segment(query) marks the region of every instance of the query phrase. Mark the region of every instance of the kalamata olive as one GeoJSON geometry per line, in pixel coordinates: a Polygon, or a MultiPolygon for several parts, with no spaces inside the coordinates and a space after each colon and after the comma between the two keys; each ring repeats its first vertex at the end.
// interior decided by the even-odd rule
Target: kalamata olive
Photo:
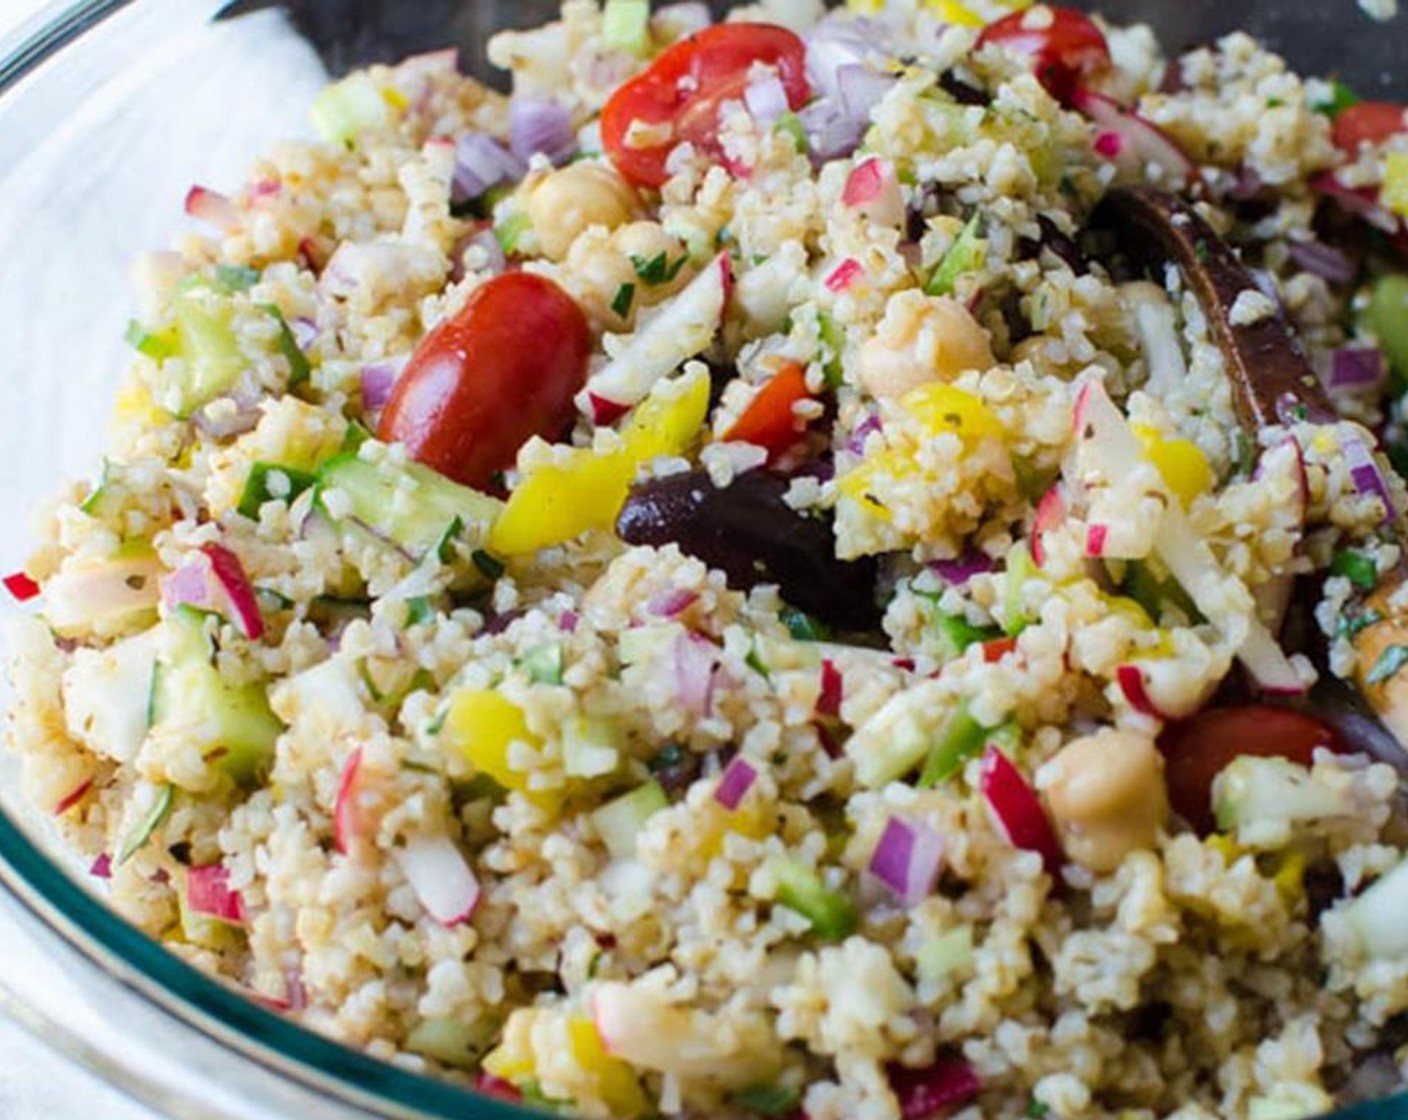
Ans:
{"type": "Polygon", "coordinates": [[[737,477],[728,487],[717,489],[704,471],[675,474],[634,486],[617,521],[617,534],[627,543],[660,546],[674,542],[683,551],[724,572],[731,586],[744,590],[765,583],[777,584],[784,600],[841,630],[865,630],[877,626],[880,613],[875,600],[876,565],[872,558],[846,562],[835,558],[835,541],[829,516],[799,513],[784,501],[788,479],[757,469],[737,477]]]}
{"type": "Polygon", "coordinates": [[[519,271],[498,276],[475,290],[461,310],[431,331],[412,354],[382,414],[378,434],[383,441],[404,443],[414,459],[467,486],[484,487],[496,473],[512,465],[521,445],[534,435],[553,438],[569,424],[575,413],[573,397],[584,383],[593,340],[585,315],[571,297],[550,279],[519,271]]]}

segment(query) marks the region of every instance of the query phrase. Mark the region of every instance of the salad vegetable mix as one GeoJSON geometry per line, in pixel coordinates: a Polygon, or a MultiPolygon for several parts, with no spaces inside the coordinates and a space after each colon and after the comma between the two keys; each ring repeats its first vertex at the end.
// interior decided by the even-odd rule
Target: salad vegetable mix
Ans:
{"type": "Polygon", "coordinates": [[[714,23],[705,4],[567,0],[558,21],[489,42],[511,97],[459,74],[453,50],[343,76],[311,106],[319,140],[276,145],[234,192],[193,187],[185,203],[197,233],[138,262],[132,353],[101,470],[45,507],[36,552],[3,585],[19,604],[7,644],[16,697],[7,728],[30,798],[90,863],[95,890],[170,949],[313,1029],[414,1069],[572,1115],[908,1120],[945,1116],[1305,1118],[1401,1088],[1408,1063],[1408,561],[1404,555],[1408,424],[1408,114],[1327,78],[1301,77],[1243,33],[1171,57],[1146,28],[1016,0],[872,0],[829,11],[813,0],[763,0],[714,23]]]}

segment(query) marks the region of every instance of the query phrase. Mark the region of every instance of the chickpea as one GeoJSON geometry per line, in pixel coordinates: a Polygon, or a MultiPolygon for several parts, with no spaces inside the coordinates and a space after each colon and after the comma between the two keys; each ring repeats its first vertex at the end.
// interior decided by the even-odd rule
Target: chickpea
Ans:
{"type": "Polygon", "coordinates": [[[862,384],[876,398],[898,398],[914,388],[935,381],[950,381],[966,370],[987,370],[996,364],[988,334],[961,302],[949,297],[929,297],[918,291],[905,291],[892,298],[874,335],[861,347],[859,371],[862,384]]]}
{"type": "Polygon", "coordinates": [[[527,202],[527,210],[538,245],[545,256],[555,261],[562,261],[579,235],[592,226],[602,226],[613,229],[631,220],[640,210],[639,201],[633,189],[609,165],[583,162],[572,164],[549,173],[532,189],[527,202]]]}
{"type": "Polygon", "coordinates": [[[1070,742],[1038,772],[1038,781],[1066,851],[1074,861],[1100,874],[1115,870],[1130,852],[1153,846],[1158,830],[1169,814],[1162,759],[1151,737],[1116,729],[1106,729],[1070,742]]]}
{"type": "Polygon", "coordinates": [[[609,233],[600,227],[576,239],[566,257],[563,280],[597,323],[607,329],[619,330],[633,322],[638,311],[661,301],[687,284],[693,274],[689,268],[681,268],[672,280],[649,286],[640,280],[633,259],[651,261],[662,256],[673,265],[687,255],[686,246],[654,221],[634,221],[609,233]],[[634,294],[623,315],[612,305],[623,284],[634,284],[634,294]]]}

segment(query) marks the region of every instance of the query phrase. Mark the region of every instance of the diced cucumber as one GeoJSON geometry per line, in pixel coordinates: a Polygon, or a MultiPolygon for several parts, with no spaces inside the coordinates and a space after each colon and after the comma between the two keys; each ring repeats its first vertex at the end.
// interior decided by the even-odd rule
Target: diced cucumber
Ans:
{"type": "Polygon", "coordinates": [[[163,824],[170,812],[174,801],[174,788],[169,784],[158,787],[151,805],[140,816],[124,838],[117,851],[115,862],[119,866],[125,863],[148,843],[155,831],[163,824]]]}
{"type": "Polygon", "coordinates": [[[924,765],[918,784],[922,787],[932,787],[956,774],[968,760],[981,753],[989,737],[989,730],[972,717],[965,703],[961,703],[949,713],[924,765]]]}
{"type": "Polygon", "coordinates": [[[326,143],[338,145],[351,145],[361,133],[385,128],[393,122],[393,110],[380,89],[367,73],[359,71],[323,90],[314,101],[310,109],[310,116],[316,130],[326,143]]]}
{"type": "Polygon", "coordinates": [[[154,332],[145,330],[136,320],[131,320],[128,325],[125,336],[126,341],[141,354],[156,361],[160,361],[175,356],[179,349],[179,341],[174,328],[170,327],[154,332]]]}
{"type": "Polygon", "coordinates": [[[925,288],[926,294],[933,296],[951,295],[955,290],[959,277],[982,266],[986,255],[986,242],[978,237],[979,218],[976,212],[965,226],[935,270],[925,288]]]}
{"type": "Polygon", "coordinates": [[[528,674],[532,682],[541,684],[562,685],[564,661],[561,643],[549,643],[529,650],[519,660],[519,664],[528,674]]]}
{"type": "Polygon", "coordinates": [[[419,464],[372,463],[352,453],[342,453],[322,465],[317,474],[319,489],[325,491],[335,489],[347,498],[349,516],[371,530],[420,557],[440,544],[448,528],[458,519],[463,526],[476,530],[480,538],[502,510],[502,502],[453,482],[434,471],[419,464]]]}
{"type": "Polygon", "coordinates": [[[1374,334],[1399,384],[1408,381],[1408,274],[1386,274],[1377,280],[1370,291],[1361,319],[1362,325],[1374,334]]]}
{"type": "Polygon", "coordinates": [[[80,648],[62,678],[65,717],[70,731],[94,752],[121,762],[128,762],[138,751],[150,726],[149,700],[155,669],[159,630],[155,628],[100,650],[80,648]]]}
{"type": "Polygon", "coordinates": [[[271,711],[264,682],[235,685],[225,680],[213,660],[210,639],[206,631],[206,614],[183,605],[175,610],[165,624],[175,631],[158,673],[155,712],[157,726],[167,726],[198,746],[204,756],[213,760],[240,785],[252,784],[266,767],[284,726],[271,711]]]}
{"type": "Polygon", "coordinates": [[[494,1043],[501,1023],[488,1015],[470,1021],[449,1017],[424,1018],[413,1027],[406,1039],[405,1048],[447,1066],[468,1070],[477,1070],[479,1060],[494,1043]]]}
{"type": "Polygon", "coordinates": [[[1025,613],[1023,595],[1025,584],[1039,574],[1026,541],[1019,541],[1009,550],[1006,560],[1006,570],[1000,622],[1007,636],[1017,637],[1032,621],[1025,613]]]}
{"type": "Polygon", "coordinates": [[[293,388],[307,381],[311,375],[311,365],[306,355],[299,346],[291,329],[279,308],[271,304],[258,304],[259,308],[275,319],[278,327],[278,335],[276,339],[276,349],[286,360],[290,368],[288,387],[293,388]]]}
{"type": "Polygon", "coordinates": [[[171,379],[171,396],[160,401],[180,417],[185,418],[204,405],[233,389],[248,364],[240,349],[231,321],[230,305],[204,295],[199,288],[191,288],[173,300],[173,315],[180,354],[184,361],[181,377],[171,379]]]}
{"type": "Polygon", "coordinates": [[[603,15],[602,34],[605,45],[609,48],[624,50],[639,57],[647,56],[650,46],[649,23],[650,7],[649,0],[607,0],[603,15]]]}
{"type": "Polygon", "coordinates": [[[1351,799],[1338,789],[1313,780],[1306,767],[1282,758],[1244,755],[1235,759],[1214,779],[1212,792],[1214,815],[1218,828],[1223,831],[1236,830],[1239,836],[1245,837],[1257,830],[1269,828],[1279,835],[1288,822],[1315,820],[1354,814],[1351,799]]]}
{"type": "Polygon", "coordinates": [[[1369,956],[1378,959],[1400,958],[1408,955],[1408,882],[1408,860],[1404,860],[1378,879],[1344,909],[1343,916],[1357,935],[1369,956]]]}
{"type": "Polygon", "coordinates": [[[813,933],[823,940],[834,941],[844,939],[858,927],[859,915],[854,902],[846,893],[826,887],[817,870],[796,859],[780,859],[776,866],[778,903],[798,913],[809,920],[813,933]]]}
{"type": "Polygon", "coordinates": [[[791,607],[784,607],[780,613],[780,619],[787,628],[791,637],[799,641],[830,641],[834,636],[829,626],[820,620],[805,612],[791,607]]]}
{"type": "Polygon", "coordinates": [[[658,781],[652,779],[635,789],[603,805],[591,813],[591,819],[599,836],[614,859],[623,860],[635,857],[637,834],[650,817],[668,806],[668,798],[658,781]]]}
{"type": "Polygon", "coordinates": [[[971,623],[961,614],[938,614],[935,619],[935,629],[937,637],[939,653],[943,660],[948,661],[961,655],[971,645],[1002,636],[999,628],[979,626],[971,623]]]}
{"type": "Polygon", "coordinates": [[[925,942],[916,953],[916,968],[919,979],[926,982],[936,982],[951,974],[965,970],[972,964],[974,954],[973,932],[970,926],[959,926],[925,942]]]}
{"type": "Polygon", "coordinates": [[[624,666],[645,665],[671,656],[671,652],[682,631],[681,627],[675,624],[658,624],[630,628],[621,632],[618,641],[619,659],[624,666]]]}
{"type": "Polygon", "coordinates": [[[294,468],[271,463],[256,462],[251,469],[237,507],[239,513],[254,520],[258,519],[260,507],[266,502],[276,500],[290,503],[300,494],[316,483],[314,474],[294,468]]]}
{"type": "Polygon", "coordinates": [[[620,737],[615,724],[606,718],[577,714],[566,721],[562,728],[562,748],[564,771],[570,777],[592,778],[612,773],[618,768],[620,760],[620,737]]]}

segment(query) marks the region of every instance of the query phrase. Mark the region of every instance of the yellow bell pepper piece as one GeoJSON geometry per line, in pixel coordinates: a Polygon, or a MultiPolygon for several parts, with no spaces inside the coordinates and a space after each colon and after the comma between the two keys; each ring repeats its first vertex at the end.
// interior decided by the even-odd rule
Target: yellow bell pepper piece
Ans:
{"type": "Polygon", "coordinates": [[[146,386],[139,380],[132,378],[118,391],[112,421],[115,427],[129,426],[158,427],[171,419],[170,415],[158,406],[146,386]]]}
{"type": "Polygon", "coordinates": [[[592,1019],[575,1016],[568,1025],[572,1057],[580,1069],[594,1077],[596,1094],[614,1115],[636,1116],[650,1111],[650,1104],[632,1068],[625,1062],[607,1053],[592,1019]]]}
{"type": "Polygon", "coordinates": [[[893,515],[889,508],[874,495],[874,481],[877,475],[889,475],[900,477],[914,469],[907,457],[891,449],[871,456],[838,480],[836,485],[840,494],[854,502],[870,515],[885,521],[893,521],[893,515]]]}
{"type": "Polygon", "coordinates": [[[1386,156],[1386,170],[1380,198],[1382,205],[1392,212],[1404,217],[1408,217],[1408,153],[1394,152],[1386,156]]]}
{"type": "Polygon", "coordinates": [[[1289,851],[1283,858],[1273,877],[1273,881],[1284,902],[1289,906],[1294,904],[1304,893],[1304,874],[1306,866],[1306,859],[1303,853],[1298,851],[1289,851]]]}
{"type": "Polygon", "coordinates": [[[593,528],[611,529],[640,466],[657,457],[684,453],[696,436],[707,414],[709,386],[706,374],[692,375],[685,385],[669,384],[658,388],[637,408],[621,434],[621,446],[609,452],[572,448],[560,461],[528,471],[513,492],[489,535],[488,548],[501,555],[522,555],[565,542],[593,528]]]}
{"type": "Polygon", "coordinates": [[[1133,429],[1146,455],[1158,470],[1169,489],[1186,508],[1195,498],[1211,489],[1216,480],[1207,458],[1196,444],[1187,439],[1163,437],[1156,428],[1137,423],[1133,429]]]}
{"type": "Polygon", "coordinates": [[[563,794],[557,790],[529,790],[529,773],[511,767],[509,757],[511,744],[517,741],[538,749],[543,743],[529,728],[523,710],[493,689],[466,688],[459,691],[452,697],[442,731],[445,741],[454,749],[461,750],[479,772],[488,776],[505,789],[522,792],[533,802],[546,809],[560,807],[563,794]]]}
{"type": "Polygon", "coordinates": [[[484,1056],[480,1067],[493,1076],[515,1085],[533,1076],[536,1067],[532,1048],[531,1031],[539,1013],[536,1009],[525,1008],[513,1011],[505,1024],[500,1045],[484,1056]]]}
{"type": "Polygon", "coordinates": [[[1003,431],[1000,422],[983,401],[973,394],[941,382],[935,382],[913,389],[901,398],[901,407],[915,417],[931,436],[954,431],[967,444],[988,437],[1002,437],[1003,431]]]}

